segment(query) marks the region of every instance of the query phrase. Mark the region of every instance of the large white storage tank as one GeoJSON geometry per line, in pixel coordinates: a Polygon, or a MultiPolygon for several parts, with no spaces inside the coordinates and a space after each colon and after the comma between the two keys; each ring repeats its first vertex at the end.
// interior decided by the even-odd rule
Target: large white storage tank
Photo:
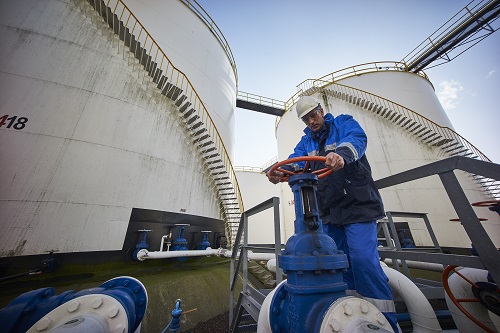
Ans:
{"type": "MultiPolygon", "coordinates": [[[[249,210],[274,197],[280,199],[279,206],[280,238],[284,244],[289,237],[284,237],[289,233],[284,229],[287,225],[283,223],[283,211],[282,206],[290,204],[283,202],[280,198],[282,197],[281,188],[269,182],[263,171],[266,168],[246,167],[236,167],[238,182],[241,190],[245,209],[249,210]]],[[[275,244],[274,221],[275,217],[273,208],[270,208],[249,217],[248,218],[248,244],[275,244]]],[[[293,228],[291,232],[293,235],[293,228]]]]}
{"type": "MultiPolygon", "coordinates": [[[[356,74],[356,66],[351,73],[345,73],[341,70],[342,75],[341,79],[335,78],[335,84],[329,84],[322,79],[315,81],[306,81],[299,86],[299,94],[292,99],[292,103],[301,92],[309,93],[324,105],[325,111],[334,115],[351,114],[366,131],[368,138],[367,156],[370,162],[375,180],[433,162],[449,156],[440,147],[425,143],[416,137],[413,132],[398,125],[398,121],[391,120],[398,116],[379,113],[364,108],[361,99],[345,99],[346,95],[356,95],[379,100],[379,104],[394,102],[400,106],[386,104],[390,110],[401,107],[406,111],[411,110],[417,121],[430,121],[443,128],[453,128],[437,98],[432,85],[425,77],[393,68],[375,67],[371,70],[365,70],[365,74],[356,74]]],[[[387,211],[426,213],[441,246],[448,247],[470,248],[471,243],[461,224],[449,220],[457,217],[438,175],[380,190],[387,211]]],[[[304,127],[303,122],[297,118],[294,104],[278,122],[276,130],[279,160],[286,159],[302,136],[304,127]]],[[[457,170],[456,174],[470,202],[491,200],[468,174],[457,170]]],[[[487,218],[483,225],[496,246],[500,246],[500,220],[497,214],[483,208],[476,208],[476,212],[479,217],[487,218]]],[[[432,246],[432,240],[425,226],[423,219],[397,220],[408,222],[416,246],[432,246]]],[[[294,210],[284,205],[284,221],[288,224],[286,238],[291,237],[289,231],[293,230],[294,210]]],[[[283,203],[293,199],[291,191],[284,189],[289,186],[283,183],[283,203]]],[[[436,139],[433,143],[440,141],[436,139]]]]}
{"type": "Polygon", "coordinates": [[[85,0],[7,0],[0,3],[0,95],[2,116],[7,115],[5,126],[0,126],[0,230],[0,257],[34,255],[53,250],[61,252],[113,251],[122,249],[132,209],[136,208],[180,214],[190,218],[217,220],[223,225],[230,206],[237,214],[241,207],[237,185],[231,163],[236,93],[236,75],[234,62],[227,50],[195,12],[182,1],[112,1],[108,10],[101,1],[94,6],[105,8],[101,15],[85,0]],[[143,65],[144,56],[135,57],[130,51],[131,37],[123,34],[125,27],[152,57],[143,65]],[[170,63],[160,56],[157,45],[172,58],[170,63]],[[116,25],[109,10],[115,11],[123,24],[116,25]],[[230,192],[228,204],[222,190],[230,192]],[[160,80],[162,73],[169,77],[160,80]]]}

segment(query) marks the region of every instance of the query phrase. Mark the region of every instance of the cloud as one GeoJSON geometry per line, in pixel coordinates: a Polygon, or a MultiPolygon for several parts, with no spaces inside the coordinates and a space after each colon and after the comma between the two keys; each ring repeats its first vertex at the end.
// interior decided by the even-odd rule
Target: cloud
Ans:
{"type": "Polygon", "coordinates": [[[492,69],[494,70],[489,71],[486,77],[486,79],[489,79],[496,71],[496,69],[492,69]]]}
{"type": "Polygon", "coordinates": [[[448,81],[443,81],[438,84],[440,89],[437,93],[437,96],[443,107],[446,111],[450,110],[455,109],[460,102],[461,98],[460,99],[459,93],[464,89],[461,83],[453,80],[448,81]]]}

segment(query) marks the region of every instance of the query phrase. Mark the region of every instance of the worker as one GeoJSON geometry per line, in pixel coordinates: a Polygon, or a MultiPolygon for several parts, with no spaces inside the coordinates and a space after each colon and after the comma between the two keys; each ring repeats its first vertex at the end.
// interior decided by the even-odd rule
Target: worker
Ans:
{"type": "MultiPolygon", "coordinates": [[[[319,180],[317,187],[317,199],[324,232],[333,238],[338,248],[344,252],[349,262],[349,268],[343,274],[344,281],[348,287],[347,294],[363,298],[376,306],[385,316],[395,332],[400,332],[397,322],[392,294],[387,277],[380,266],[377,248],[377,231],[376,220],[385,216],[382,200],[372,178],[370,166],[365,153],[367,145],[367,136],[357,121],[351,115],[340,115],[336,117],[329,113],[325,113],[321,103],[311,96],[303,96],[297,101],[296,110],[298,116],[305,124],[304,134],[289,158],[304,156],[326,156],[326,162],[310,162],[310,171],[322,169],[326,167],[332,169],[333,173],[319,180]]],[[[277,184],[285,173],[275,170],[266,174],[270,182],[277,184]]],[[[304,167],[304,162],[283,165],[281,168],[290,171],[297,171],[304,167]]]]}

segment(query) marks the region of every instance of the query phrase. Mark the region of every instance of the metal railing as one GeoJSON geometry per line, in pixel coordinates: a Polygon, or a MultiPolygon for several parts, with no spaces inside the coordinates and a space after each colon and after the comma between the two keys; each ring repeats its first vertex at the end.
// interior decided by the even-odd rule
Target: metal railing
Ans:
{"type": "Polygon", "coordinates": [[[278,160],[277,155],[260,167],[242,166],[235,166],[235,171],[252,172],[262,173],[263,172],[268,168],[273,165],[277,163],[278,160]]]}
{"type": "Polygon", "coordinates": [[[285,110],[285,102],[283,101],[278,100],[258,95],[245,92],[238,91],[237,97],[238,99],[253,103],[272,107],[281,109],[285,110]]]}
{"type": "Polygon", "coordinates": [[[377,106],[392,111],[390,118],[392,120],[399,116],[396,123],[410,125],[413,121],[416,125],[406,128],[415,128],[419,123],[423,129],[424,127],[437,135],[433,141],[437,140],[435,144],[441,141],[453,142],[458,142],[474,154],[481,160],[491,162],[482,152],[459,134],[449,127],[441,126],[424,116],[397,103],[374,94],[353,87],[342,85],[337,83],[329,86],[330,89],[335,89],[344,99],[348,99],[355,104],[360,104],[360,101],[365,101],[364,104],[367,105],[372,104],[372,107],[377,106]]]}
{"type": "Polygon", "coordinates": [[[271,166],[277,163],[278,161],[278,157],[276,156],[274,157],[263,165],[261,167],[262,171],[266,170],[267,169],[271,166]]]}
{"type": "Polygon", "coordinates": [[[234,168],[236,172],[249,172],[260,173],[262,172],[262,168],[261,167],[243,166],[235,166],[235,168],[234,168]]]}
{"type": "Polygon", "coordinates": [[[197,14],[199,18],[203,21],[210,30],[215,37],[217,38],[221,45],[224,49],[233,69],[236,79],[236,83],[238,78],[237,74],[237,70],[235,60],[229,45],[222,32],[210,16],[196,0],[180,0],[188,6],[193,12],[197,14]]]}
{"type": "MultiPolygon", "coordinates": [[[[280,227],[279,198],[273,197],[265,201],[246,211],[241,215],[230,262],[230,293],[229,316],[230,333],[235,331],[244,308],[251,316],[257,322],[260,306],[264,300],[265,296],[248,283],[248,250],[254,250],[266,253],[274,253],[277,259],[281,251],[281,234],[280,227]],[[275,242],[274,247],[252,246],[248,246],[248,217],[271,208],[273,209],[274,217],[274,234],[275,242]],[[243,284],[241,293],[236,308],[237,313],[235,317],[233,311],[235,308],[233,295],[240,270],[242,270],[242,280],[243,284]]],[[[283,272],[281,268],[276,267],[276,286],[283,280],[283,272]]]]}
{"type": "Polygon", "coordinates": [[[488,270],[496,281],[500,281],[500,254],[478,218],[453,171],[458,170],[481,175],[485,177],[500,180],[500,165],[492,163],[456,156],[409,170],[390,176],[375,181],[377,188],[382,189],[435,175],[439,176],[461,223],[480,257],[437,253],[423,253],[407,249],[407,251],[379,250],[379,254],[385,258],[417,261],[476,268],[488,270]]]}
{"type": "MultiPolygon", "coordinates": [[[[337,83],[332,83],[325,81],[315,80],[303,81],[303,90],[300,95],[312,92],[312,88],[327,89],[334,89],[340,93],[340,97],[354,103],[358,103],[358,101],[364,101],[364,105],[372,104],[372,107],[376,105],[390,110],[394,113],[400,115],[401,123],[409,125],[412,121],[419,124],[424,127],[429,129],[441,136],[443,140],[454,140],[461,143],[465,147],[474,153],[481,160],[491,162],[482,152],[459,134],[450,128],[441,126],[426,117],[399,104],[392,101],[366,91],[337,83]]],[[[395,117],[394,115],[391,119],[395,117]]]]}
{"type": "MultiPolygon", "coordinates": [[[[333,72],[316,79],[307,79],[303,81],[296,86],[297,92],[286,101],[284,105],[285,113],[289,111],[290,109],[304,93],[308,89],[312,86],[325,86],[332,83],[335,83],[340,80],[369,73],[378,72],[396,71],[399,72],[408,72],[408,68],[405,62],[389,61],[381,61],[379,62],[371,62],[348,67],[333,72]]],[[[416,73],[412,73],[423,77],[432,85],[427,76],[423,71],[416,73]]],[[[280,122],[278,118],[277,123],[280,122]]]]}
{"type": "MultiPolygon", "coordinates": [[[[296,98],[305,95],[309,95],[315,92],[326,91],[336,92],[332,96],[375,112],[418,136],[420,140],[432,146],[440,147],[445,156],[451,156],[458,155],[472,158],[484,161],[491,162],[481,151],[455,131],[448,127],[439,125],[426,117],[399,104],[392,101],[366,91],[326,80],[318,79],[314,80],[306,80],[301,83],[299,92],[292,97],[287,103],[296,103],[296,98]]],[[[500,181],[480,178],[481,185],[489,195],[496,198],[500,198],[500,181]]],[[[287,104],[287,111],[290,109],[293,104],[287,104]]],[[[280,118],[276,122],[277,127],[280,118]]]]}
{"type": "MultiPolygon", "coordinates": [[[[430,54],[438,52],[438,48],[442,49],[446,43],[446,40],[455,34],[464,33],[464,29],[468,26],[471,21],[477,23],[483,22],[485,18],[477,17],[482,11],[494,4],[495,0],[481,0],[479,1],[473,0],[440,27],[402,59],[401,62],[407,63],[410,68],[412,69],[430,54]]],[[[451,59],[448,57],[441,56],[442,62],[426,68],[431,68],[452,60],[465,51],[476,44],[487,36],[488,34],[468,42],[468,47],[451,59]]],[[[495,31],[494,29],[488,33],[491,33],[495,31]]]]}
{"type": "MultiPolygon", "coordinates": [[[[217,129],[214,122],[209,113],[202,100],[187,77],[182,71],[175,67],[158,44],[143,25],[122,0],[108,0],[105,2],[101,0],[80,1],[91,2],[94,7],[113,31],[122,38],[128,32],[133,37],[133,41],[128,40],[129,46],[132,42],[137,43],[135,50],[143,49],[143,53],[138,56],[139,64],[144,64],[145,60],[149,64],[154,64],[154,71],[160,75],[164,75],[170,83],[174,85],[181,90],[186,99],[205,127],[206,131],[216,149],[221,161],[229,177],[229,181],[235,190],[236,202],[227,202],[220,197],[225,194],[220,192],[219,188],[219,198],[223,203],[227,203],[227,207],[221,207],[221,215],[229,219],[227,216],[232,215],[227,211],[232,210],[229,206],[238,206],[240,212],[245,211],[239,186],[231,160],[220,134],[217,129]]],[[[226,220],[226,229],[228,234],[230,246],[232,243],[232,237],[231,224],[237,223],[238,219],[231,221],[226,220]]],[[[130,49],[123,46],[123,54],[130,49]]],[[[127,39],[125,38],[124,43],[127,46],[127,39]]]]}
{"type": "MultiPolygon", "coordinates": [[[[306,91],[307,87],[312,85],[316,86],[319,84],[323,85],[336,82],[340,80],[368,73],[393,71],[402,72],[408,72],[408,68],[405,62],[389,61],[382,61],[378,62],[371,62],[348,67],[332,72],[316,79],[307,79],[303,81],[296,86],[298,91],[289,100],[285,102],[285,109],[287,112],[300,96],[301,92],[306,91]]],[[[421,76],[430,82],[426,74],[422,71],[414,74],[421,76]]]]}
{"type": "MultiPolygon", "coordinates": [[[[498,179],[500,175],[500,165],[457,156],[412,169],[374,181],[377,188],[382,189],[390,187],[435,175],[439,177],[451,202],[479,256],[442,253],[437,238],[431,228],[431,222],[424,217],[425,223],[433,241],[435,252],[423,252],[416,248],[403,249],[399,246],[392,248],[378,248],[378,252],[381,257],[394,260],[394,268],[398,270],[398,260],[402,261],[404,266],[405,260],[427,263],[468,267],[488,270],[496,281],[500,280],[500,254],[489,235],[485,230],[467,198],[453,170],[459,170],[498,179]]],[[[260,310],[266,295],[252,286],[249,282],[248,274],[247,251],[256,248],[248,245],[248,217],[269,208],[273,207],[275,215],[275,244],[274,249],[266,248],[267,252],[273,252],[278,255],[278,250],[281,246],[280,241],[276,236],[279,232],[279,198],[271,198],[242,214],[232,254],[230,270],[230,332],[237,331],[238,319],[242,317],[244,309],[257,322],[260,310]],[[234,290],[241,270],[242,287],[237,306],[234,308],[234,290]],[[236,310],[236,316],[232,313],[236,310]]],[[[444,297],[442,283],[420,278],[412,279],[425,296],[431,299],[444,297]]],[[[387,212],[389,216],[406,216],[421,217],[427,215],[420,213],[398,212],[387,212]]],[[[389,221],[395,240],[399,243],[394,222],[391,217],[389,221]]],[[[282,278],[277,275],[282,273],[277,266],[276,286],[282,278]]]]}

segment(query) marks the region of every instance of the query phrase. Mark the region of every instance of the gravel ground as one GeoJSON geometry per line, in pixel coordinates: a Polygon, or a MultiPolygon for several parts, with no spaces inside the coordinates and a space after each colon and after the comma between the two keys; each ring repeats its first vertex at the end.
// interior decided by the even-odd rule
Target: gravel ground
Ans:
{"type": "Polygon", "coordinates": [[[189,333],[201,333],[199,332],[208,333],[224,333],[229,332],[229,312],[225,312],[205,322],[199,323],[193,328],[189,330],[182,332],[189,333]]]}

